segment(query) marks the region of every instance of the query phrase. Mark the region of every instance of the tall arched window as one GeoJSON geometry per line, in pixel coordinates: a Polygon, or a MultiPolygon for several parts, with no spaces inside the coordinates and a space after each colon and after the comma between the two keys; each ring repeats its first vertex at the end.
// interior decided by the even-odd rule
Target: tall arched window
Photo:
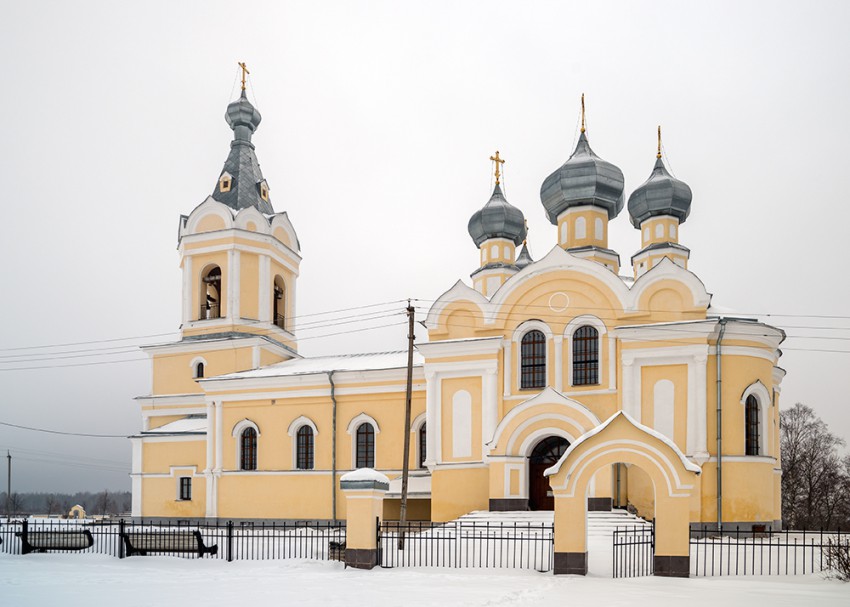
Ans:
{"type": "Polygon", "coordinates": [[[521,361],[520,368],[521,373],[520,388],[544,388],[546,381],[546,339],[544,333],[538,330],[531,330],[523,336],[521,342],[521,361]]]}
{"type": "Polygon", "coordinates": [[[760,454],[759,416],[759,404],[757,398],[753,395],[749,395],[746,400],[745,405],[745,454],[749,456],[751,455],[756,456],[760,454]]]}
{"type": "Polygon", "coordinates": [[[257,470],[257,433],[254,428],[248,427],[243,430],[240,436],[240,470],[257,470]]]}
{"type": "Polygon", "coordinates": [[[195,378],[203,378],[204,376],[204,370],[205,370],[203,362],[198,362],[195,369],[195,378]]]}
{"type": "Polygon", "coordinates": [[[373,426],[367,422],[359,425],[356,431],[356,468],[374,468],[375,464],[375,434],[373,426]]]}
{"type": "Polygon", "coordinates": [[[297,431],[296,458],[296,468],[302,470],[310,470],[314,468],[314,436],[312,428],[308,425],[304,425],[297,431]]]}
{"type": "Polygon", "coordinates": [[[426,423],[422,423],[418,431],[418,443],[419,447],[418,460],[418,468],[425,468],[424,462],[425,462],[427,451],[427,444],[426,423]]]}
{"type": "Polygon", "coordinates": [[[202,278],[200,294],[200,311],[199,320],[211,319],[220,318],[221,314],[220,306],[221,302],[222,275],[221,270],[218,266],[214,265],[205,269],[202,274],[202,278]]]}
{"type": "Polygon", "coordinates": [[[276,276],[274,280],[273,289],[273,323],[284,330],[286,327],[286,318],[285,314],[286,302],[285,296],[286,294],[285,284],[281,276],[276,276]]]}
{"type": "Polygon", "coordinates": [[[594,385],[599,383],[599,341],[598,332],[593,326],[585,325],[577,329],[573,335],[572,364],[573,374],[573,386],[586,385],[594,385]]]}

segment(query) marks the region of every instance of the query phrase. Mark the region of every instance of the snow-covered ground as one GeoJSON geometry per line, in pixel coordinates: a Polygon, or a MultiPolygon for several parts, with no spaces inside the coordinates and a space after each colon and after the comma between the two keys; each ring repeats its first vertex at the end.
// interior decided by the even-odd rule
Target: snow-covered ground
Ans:
{"type": "Polygon", "coordinates": [[[340,563],[297,560],[249,561],[194,560],[169,557],[137,557],[122,559],[96,554],[35,554],[20,556],[0,555],[0,604],[4,607],[61,605],[67,607],[105,605],[170,607],[188,605],[264,607],[268,606],[395,605],[538,605],[542,604],[635,605],[705,607],[764,606],[783,607],[850,604],[850,585],[816,575],[669,579],[651,577],[613,580],[606,576],[556,576],[524,570],[413,568],[361,570],[344,569],[340,563]]]}

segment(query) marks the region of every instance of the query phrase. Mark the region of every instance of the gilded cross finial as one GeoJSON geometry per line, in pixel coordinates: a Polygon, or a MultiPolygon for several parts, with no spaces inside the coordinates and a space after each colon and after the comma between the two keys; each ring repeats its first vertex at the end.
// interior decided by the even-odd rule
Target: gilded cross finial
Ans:
{"type": "Polygon", "coordinates": [[[586,129],[585,112],[585,96],[582,92],[581,101],[581,133],[585,133],[586,129]]]}
{"type": "Polygon", "coordinates": [[[657,157],[659,160],[662,156],[661,147],[661,127],[659,124],[657,132],[657,157]]]}
{"type": "Polygon", "coordinates": [[[500,185],[500,178],[501,174],[500,169],[500,165],[505,163],[504,159],[500,159],[499,152],[498,149],[495,153],[495,156],[491,156],[489,159],[495,163],[495,180],[496,185],[500,185]]]}
{"type": "Polygon", "coordinates": [[[246,76],[250,73],[247,67],[245,62],[237,62],[242,71],[241,82],[241,90],[244,91],[246,90],[246,76]]]}

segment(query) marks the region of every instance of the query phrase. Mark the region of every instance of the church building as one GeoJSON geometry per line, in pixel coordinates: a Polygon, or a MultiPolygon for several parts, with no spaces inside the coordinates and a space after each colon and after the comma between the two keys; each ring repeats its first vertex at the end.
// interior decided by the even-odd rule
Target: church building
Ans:
{"type": "Polygon", "coordinates": [[[627,194],[621,169],[595,154],[583,124],[574,153],[542,181],[540,196],[545,213],[557,230],[557,242],[537,244],[549,252],[533,261],[527,246],[524,213],[507,200],[500,182],[500,156],[495,153],[495,188],[467,225],[479,258],[469,283],[459,279],[434,302],[427,315],[428,341],[417,345],[414,359],[409,453],[404,454],[407,353],[403,351],[305,358],[298,353],[296,310],[301,253],[298,237],[286,212],[276,212],[252,142],[262,117],[246,96],[243,79],[242,95],[227,107],[225,118],[233,133],[230,151],[209,197],[179,220],[178,248],[182,275],[182,321],[179,341],[143,347],[152,359],[152,391],[140,398],[142,429],[133,437],[132,512],[135,517],[258,519],[343,519],[346,513],[338,478],[354,468],[376,468],[391,479],[383,517],[398,519],[403,456],[410,465],[408,519],[446,521],[476,510],[553,510],[555,500],[548,475],[558,474],[569,448],[597,434],[628,426],[634,437],[617,443],[620,450],[595,468],[588,453],[587,510],[631,507],[642,517],[655,519],[656,496],[674,485],[686,502],[690,524],[772,529],[780,525],[779,393],[784,371],[777,365],[785,332],[751,318],[732,317],[713,310],[706,286],[688,268],[690,251],[679,239],[691,209],[692,190],[665,168],[660,147],[646,181],[627,194]],[[625,208],[643,243],[625,268],[608,240],[609,225],[625,208]],[[661,471],[672,452],[695,474],[691,485],[648,472],[641,462],[658,460],[661,471]]]}

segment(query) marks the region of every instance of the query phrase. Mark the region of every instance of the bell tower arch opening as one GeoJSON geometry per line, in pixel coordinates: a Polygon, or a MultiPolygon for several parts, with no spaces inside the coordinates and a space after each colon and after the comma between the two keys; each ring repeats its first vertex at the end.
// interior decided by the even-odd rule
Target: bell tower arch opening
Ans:
{"type": "Polygon", "coordinates": [[[548,479],[544,475],[545,470],[556,464],[569,447],[569,441],[561,436],[550,435],[544,438],[537,443],[529,456],[528,471],[529,486],[528,493],[528,506],[530,510],[554,510],[554,497],[548,479]]]}
{"type": "Polygon", "coordinates": [[[199,317],[201,320],[216,319],[221,317],[221,309],[222,277],[221,268],[217,265],[210,265],[205,268],[201,274],[200,305],[200,313],[199,317]]]}

